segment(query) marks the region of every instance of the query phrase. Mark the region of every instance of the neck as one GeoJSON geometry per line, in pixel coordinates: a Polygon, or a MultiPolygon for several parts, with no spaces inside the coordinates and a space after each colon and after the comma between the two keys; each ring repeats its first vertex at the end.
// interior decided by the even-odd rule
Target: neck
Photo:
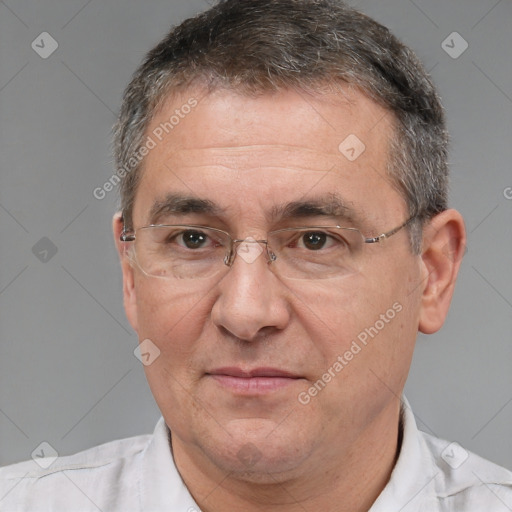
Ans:
{"type": "Polygon", "coordinates": [[[335,503],[337,512],[367,512],[387,484],[399,452],[399,403],[393,402],[391,409],[385,411],[343,451],[329,445],[319,456],[307,460],[306,464],[292,475],[267,474],[264,483],[256,483],[219,469],[201,454],[189,449],[172,435],[174,458],[179,471],[186,485],[203,512],[219,512],[227,510],[243,510],[247,512],[303,512],[307,510],[332,510],[335,503]]]}

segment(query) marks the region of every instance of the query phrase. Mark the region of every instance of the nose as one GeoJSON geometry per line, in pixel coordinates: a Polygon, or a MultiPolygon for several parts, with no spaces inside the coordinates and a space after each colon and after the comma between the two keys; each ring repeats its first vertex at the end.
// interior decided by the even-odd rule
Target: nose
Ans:
{"type": "Polygon", "coordinates": [[[247,239],[248,243],[242,242],[235,250],[237,255],[231,261],[231,266],[218,285],[219,289],[218,296],[211,313],[214,324],[219,328],[224,329],[237,338],[246,341],[255,341],[265,334],[284,329],[288,323],[290,318],[289,303],[287,299],[287,288],[270,269],[268,257],[265,249],[253,239],[247,239]]]}

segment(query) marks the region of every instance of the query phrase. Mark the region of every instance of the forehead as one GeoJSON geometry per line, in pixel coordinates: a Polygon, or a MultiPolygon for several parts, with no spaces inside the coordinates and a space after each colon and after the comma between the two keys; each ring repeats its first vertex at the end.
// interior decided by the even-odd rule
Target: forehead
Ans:
{"type": "Polygon", "coordinates": [[[354,88],[336,94],[312,95],[302,91],[282,91],[251,98],[232,91],[220,90],[209,94],[198,88],[170,96],[153,118],[146,135],[152,147],[145,159],[140,183],[135,202],[134,217],[144,218],[157,202],[170,194],[178,193],[210,200],[223,206],[233,214],[239,215],[241,210],[255,214],[287,201],[293,202],[301,198],[326,196],[333,193],[363,210],[362,200],[377,200],[386,210],[403,208],[403,202],[387,175],[388,143],[393,128],[392,115],[354,88]]]}

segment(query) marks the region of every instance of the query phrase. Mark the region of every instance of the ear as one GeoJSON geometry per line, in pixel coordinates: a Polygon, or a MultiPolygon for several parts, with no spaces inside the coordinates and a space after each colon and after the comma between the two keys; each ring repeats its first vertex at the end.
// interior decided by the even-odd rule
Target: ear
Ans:
{"type": "Polygon", "coordinates": [[[466,235],[463,218],[456,210],[451,209],[442,212],[434,217],[425,229],[421,260],[422,258],[424,284],[421,302],[419,321],[419,329],[422,333],[429,334],[433,333],[440,329],[444,322],[449,309],[459,268],[466,249],[466,235]]]}
{"type": "Polygon", "coordinates": [[[133,329],[138,333],[137,310],[136,292],[134,282],[134,271],[129,254],[129,243],[122,242],[120,238],[124,225],[121,212],[117,212],[113,218],[113,231],[114,239],[119,256],[122,269],[123,279],[123,298],[126,315],[133,329]]]}

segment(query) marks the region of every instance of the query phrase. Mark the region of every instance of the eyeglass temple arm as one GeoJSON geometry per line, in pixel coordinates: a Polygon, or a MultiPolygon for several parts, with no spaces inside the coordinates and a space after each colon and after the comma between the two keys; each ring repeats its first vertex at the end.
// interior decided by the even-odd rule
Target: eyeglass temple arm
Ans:
{"type": "Polygon", "coordinates": [[[124,231],[123,231],[120,236],[120,241],[125,242],[131,242],[135,240],[135,234],[130,234],[124,231]]]}
{"type": "Polygon", "coordinates": [[[385,233],[383,233],[375,237],[365,238],[364,241],[366,243],[377,243],[382,241],[392,236],[405,227],[415,219],[417,218],[417,215],[412,216],[401,225],[385,233]]]}
{"type": "Polygon", "coordinates": [[[133,233],[129,233],[126,228],[125,219],[125,213],[124,210],[121,214],[120,220],[123,224],[123,230],[121,234],[120,235],[120,241],[125,242],[131,242],[135,240],[135,234],[133,233]]]}

